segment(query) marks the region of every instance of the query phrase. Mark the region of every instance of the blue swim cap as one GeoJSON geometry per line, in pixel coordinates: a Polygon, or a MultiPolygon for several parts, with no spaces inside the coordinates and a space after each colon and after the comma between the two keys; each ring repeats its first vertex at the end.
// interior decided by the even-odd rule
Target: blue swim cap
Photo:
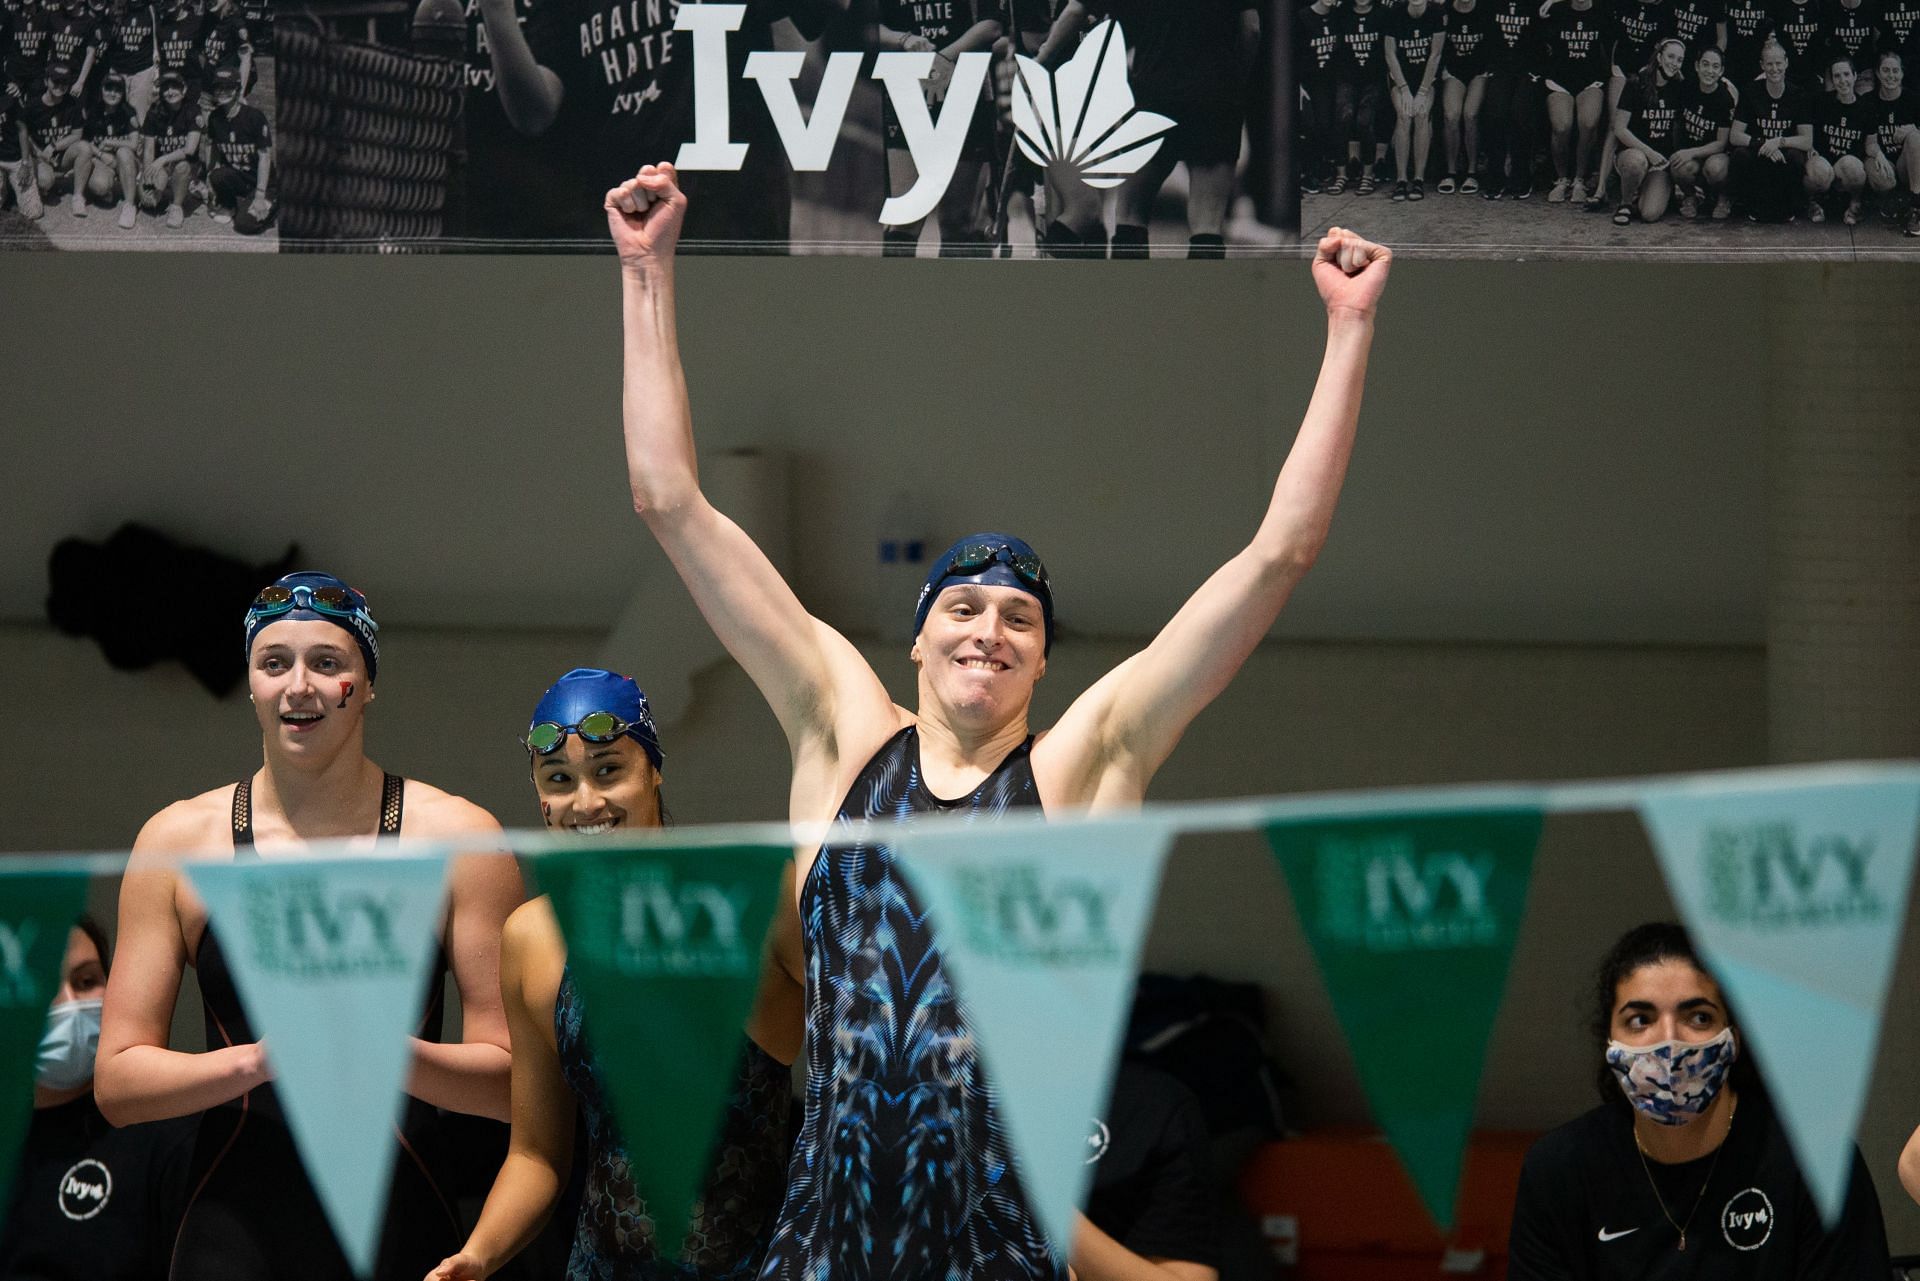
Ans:
{"type": "Polygon", "coordinates": [[[635,681],[628,677],[598,668],[576,668],[566,673],[545,692],[531,717],[528,729],[544,723],[574,729],[584,717],[596,712],[609,712],[627,724],[625,735],[638,741],[657,770],[663,765],[663,755],[648,700],[635,681]]]}
{"type": "Polygon", "coordinates": [[[266,625],[283,620],[324,621],[340,627],[352,636],[367,665],[369,682],[377,678],[378,650],[376,636],[378,626],[369,613],[365,596],[335,576],[319,572],[303,571],[282,576],[260,593],[244,617],[245,651],[248,662],[256,636],[266,625]],[[320,599],[323,594],[335,600],[320,599]]]}
{"type": "Polygon", "coordinates": [[[1045,641],[1044,653],[1050,653],[1055,627],[1051,585],[1044,566],[1030,544],[1009,534],[983,531],[958,540],[934,559],[917,600],[912,632],[917,638],[942,588],[959,582],[1016,588],[1037,598],[1043,609],[1045,641]]]}

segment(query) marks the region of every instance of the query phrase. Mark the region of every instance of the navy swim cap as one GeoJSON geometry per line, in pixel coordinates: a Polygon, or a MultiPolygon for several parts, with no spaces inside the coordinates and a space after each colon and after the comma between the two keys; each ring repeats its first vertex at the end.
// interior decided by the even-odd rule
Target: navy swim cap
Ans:
{"type": "Polygon", "coordinates": [[[245,652],[249,663],[253,644],[258,633],[269,624],[284,620],[314,620],[332,623],[351,634],[367,665],[369,682],[376,680],[379,654],[376,636],[378,626],[369,614],[365,596],[335,576],[319,572],[303,571],[284,575],[270,586],[288,589],[294,594],[292,606],[264,604],[257,599],[249,608],[244,618],[245,652]],[[330,588],[345,593],[349,606],[345,612],[322,606],[314,600],[313,593],[330,588]]]}
{"type": "Polygon", "coordinates": [[[1050,653],[1055,627],[1050,581],[1037,554],[1028,543],[1012,535],[984,531],[959,539],[933,560],[916,605],[912,632],[917,638],[941,590],[955,583],[974,583],[1015,588],[1034,596],[1042,605],[1045,635],[1044,653],[1050,653]],[[982,562],[970,572],[965,572],[969,562],[982,562]]]}
{"type": "Polygon", "coordinates": [[[573,729],[585,717],[596,712],[609,712],[627,724],[625,734],[640,744],[657,770],[663,765],[663,756],[647,697],[633,679],[603,669],[578,667],[566,673],[546,691],[534,710],[528,729],[545,722],[573,729]]]}

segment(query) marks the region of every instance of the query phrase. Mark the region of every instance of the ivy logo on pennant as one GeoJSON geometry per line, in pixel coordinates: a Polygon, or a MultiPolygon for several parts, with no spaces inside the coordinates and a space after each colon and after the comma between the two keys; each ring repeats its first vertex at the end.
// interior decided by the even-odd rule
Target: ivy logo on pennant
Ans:
{"type": "Polygon", "coordinates": [[[759,938],[750,938],[744,927],[752,886],[676,877],[672,868],[659,863],[637,862],[593,869],[593,878],[601,883],[593,891],[615,906],[615,946],[608,950],[613,964],[629,977],[743,977],[757,973],[759,938]]]}
{"type": "Polygon", "coordinates": [[[343,890],[341,878],[297,875],[266,883],[249,883],[244,886],[245,911],[253,947],[253,957],[261,969],[291,978],[329,978],[356,975],[404,974],[410,964],[394,938],[394,920],[399,906],[394,900],[355,889],[343,890]]]}
{"type": "Polygon", "coordinates": [[[1081,878],[1043,877],[1035,864],[983,868],[959,892],[969,948],[1000,960],[1055,966],[1113,964],[1123,953],[1110,928],[1110,887],[1081,878]]]}
{"type": "Polygon", "coordinates": [[[1017,55],[1012,110],[1017,146],[1030,161],[1044,169],[1065,167],[1090,187],[1111,189],[1148,164],[1176,122],[1156,113],[1137,110],[1127,73],[1127,48],[1121,24],[1111,18],[1094,27],[1060,71],[1051,74],[1034,59],[1017,55]]]}
{"type": "Polygon", "coordinates": [[[0,1006],[9,1008],[21,1005],[37,1006],[41,1003],[38,983],[29,967],[28,958],[38,937],[38,924],[30,918],[10,921],[0,921],[0,1006]]]}
{"type": "Polygon", "coordinates": [[[1501,937],[1501,923],[1489,902],[1487,888],[1495,869],[1495,858],[1482,851],[1421,850],[1409,835],[1394,833],[1354,839],[1324,836],[1316,866],[1324,928],[1328,938],[1376,952],[1395,952],[1487,946],[1501,937]]]}
{"type": "Polygon", "coordinates": [[[1741,824],[1710,824],[1704,835],[1704,865],[1707,882],[1706,910],[1729,925],[1759,930],[1850,924],[1883,919],[1889,909],[1867,880],[1875,843],[1871,838],[1824,832],[1804,837],[1796,824],[1784,819],[1741,824]]]}

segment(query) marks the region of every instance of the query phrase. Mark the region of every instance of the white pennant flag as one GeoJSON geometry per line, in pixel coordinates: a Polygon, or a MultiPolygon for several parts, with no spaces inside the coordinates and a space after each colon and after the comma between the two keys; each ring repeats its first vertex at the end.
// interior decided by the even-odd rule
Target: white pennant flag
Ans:
{"type": "Polygon", "coordinates": [[[996,1105],[1009,1130],[1026,1196],[1062,1258],[1071,1249],[1075,1213],[1083,1203],[1094,1169],[1088,1162],[1089,1131],[1105,1110],[1146,933],[1174,830],[1162,820],[1131,818],[1045,825],[1027,823],[909,831],[893,838],[902,863],[928,913],[936,941],[953,972],[964,1015],[979,1043],[996,1105]]]}
{"type": "Polygon", "coordinates": [[[445,856],[408,856],[186,864],[195,889],[205,903],[253,1029],[264,1039],[275,1074],[274,1087],[314,1188],[348,1260],[362,1277],[370,1273],[379,1245],[411,1052],[410,1044],[435,948],[446,874],[445,856]]]}
{"type": "Polygon", "coordinates": [[[1648,789],[1641,811],[1669,886],[1702,955],[1735,1007],[1822,1217],[1833,1224],[1843,1208],[1893,963],[1901,936],[1920,825],[1920,789],[1909,777],[1876,779],[1868,767],[1836,781],[1789,785],[1759,781],[1710,779],[1648,789]]]}

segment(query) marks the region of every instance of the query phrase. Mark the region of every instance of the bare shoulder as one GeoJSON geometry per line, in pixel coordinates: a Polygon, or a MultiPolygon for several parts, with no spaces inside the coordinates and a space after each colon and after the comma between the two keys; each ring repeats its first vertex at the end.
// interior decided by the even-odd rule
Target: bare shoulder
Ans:
{"type": "Polygon", "coordinates": [[[502,830],[499,822],[491,813],[471,801],[419,780],[409,779],[406,784],[405,799],[404,835],[429,838],[477,835],[495,836],[502,830]]]}
{"type": "Polygon", "coordinates": [[[142,827],[133,845],[134,859],[151,854],[164,854],[176,859],[224,855],[231,847],[233,785],[229,784],[172,803],[150,817],[142,827]]]}
{"type": "Polygon", "coordinates": [[[523,903],[508,915],[502,931],[503,953],[524,961],[547,954],[560,954],[565,947],[549,895],[540,895],[523,903]]]}

